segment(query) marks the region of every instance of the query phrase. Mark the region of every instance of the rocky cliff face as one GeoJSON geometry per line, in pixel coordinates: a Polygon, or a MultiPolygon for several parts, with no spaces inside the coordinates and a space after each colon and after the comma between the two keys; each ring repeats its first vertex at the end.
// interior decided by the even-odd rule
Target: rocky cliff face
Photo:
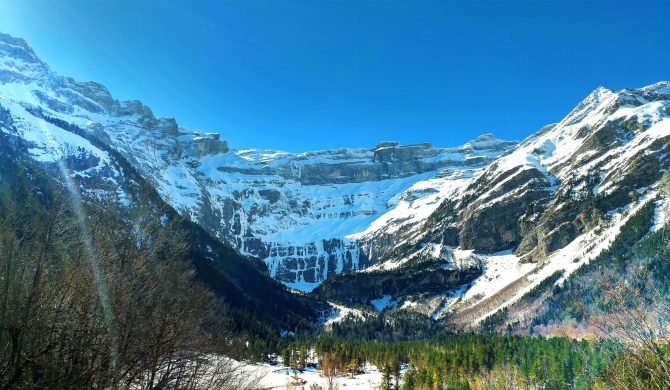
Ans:
{"type": "Polygon", "coordinates": [[[407,145],[385,142],[372,149],[344,149],[296,154],[275,151],[255,150],[241,150],[200,159],[195,168],[205,201],[197,211],[196,218],[221,239],[234,243],[242,252],[264,259],[272,276],[294,287],[309,289],[333,274],[364,269],[376,260],[360,250],[358,243],[347,236],[365,229],[370,223],[394,206],[398,195],[417,182],[436,176],[445,170],[470,171],[486,166],[493,158],[511,147],[514,143],[497,140],[489,135],[457,148],[435,148],[429,144],[407,145]]]}

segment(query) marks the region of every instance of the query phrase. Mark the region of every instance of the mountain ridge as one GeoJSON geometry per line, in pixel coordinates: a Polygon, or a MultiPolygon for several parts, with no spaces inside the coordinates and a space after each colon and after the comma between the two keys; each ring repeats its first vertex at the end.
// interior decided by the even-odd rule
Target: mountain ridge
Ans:
{"type": "MultiPolygon", "coordinates": [[[[390,217],[376,230],[367,231],[358,238],[366,242],[367,247],[382,252],[372,275],[361,273],[346,282],[352,284],[370,285],[380,290],[371,299],[386,297],[401,307],[424,306],[420,311],[462,324],[479,321],[489,314],[516,301],[524,293],[559,271],[564,274],[553,282],[560,285],[573,272],[606,249],[632,214],[650,202],[662,209],[665,201],[657,199],[664,173],[668,170],[668,153],[670,149],[670,96],[667,82],[660,82],[643,88],[616,91],[600,88],[591,93],[559,123],[547,126],[530,136],[482,170],[477,177],[459,184],[432,215],[403,232],[388,234],[387,224],[394,221],[390,217]],[[459,287],[439,293],[433,290],[398,300],[405,292],[396,285],[376,284],[380,280],[402,280],[402,275],[429,264],[456,264],[456,259],[467,259],[462,271],[469,274],[473,264],[481,264],[480,271],[459,287]]],[[[337,277],[326,282],[317,292],[321,297],[343,299],[336,292],[344,288],[337,277]]],[[[662,226],[668,219],[657,216],[662,226]]]]}
{"type": "MultiPolygon", "coordinates": [[[[150,108],[137,101],[116,101],[106,88],[96,83],[80,83],[52,72],[44,65],[36,75],[7,79],[0,94],[25,105],[39,107],[55,117],[81,127],[117,150],[139,170],[171,205],[220,239],[231,244],[244,254],[259,257],[266,262],[272,276],[288,285],[309,290],[331,274],[348,270],[367,268],[369,262],[347,235],[356,232],[376,215],[386,211],[393,197],[416,182],[434,175],[449,167],[470,169],[482,166],[514,143],[485,135],[459,147],[437,148],[428,143],[405,145],[384,141],[373,148],[346,148],[298,153],[250,149],[232,150],[217,134],[182,128],[173,118],[155,118],[150,108]],[[323,232],[315,237],[314,231],[323,232]]],[[[4,68],[21,67],[22,56],[15,61],[5,42],[3,52],[5,57],[4,68]]],[[[42,64],[37,57],[29,56],[26,61],[42,64]]]]}
{"type": "Polygon", "coordinates": [[[461,146],[440,148],[428,143],[405,145],[385,140],[370,148],[344,148],[298,153],[261,149],[231,149],[219,133],[182,128],[174,118],[156,118],[150,108],[138,101],[116,101],[105,87],[94,82],[81,83],[51,71],[23,40],[0,34],[0,102],[11,125],[2,129],[28,142],[30,157],[43,164],[73,159],[73,174],[84,193],[94,197],[101,191],[113,195],[119,204],[130,201],[122,188],[124,174],[109,153],[77,138],[79,130],[117,152],[177,211],[212,236],[242,253],[262,260],[270,276],[292,288],[313,292],[321,298],[383,310],[415,310],[446,322],[469,325],[514,302],[524,293],[561,270],[560,283],[610,244],[632,212],[651,202],[657,202],[659,184],[669,165],[670,139],[670,83],[663,81],[641,88],[615,91],[602,87],[595,89],[558,123],[547,125],[520,142],[500,140],[486,133],[461,146]]]}

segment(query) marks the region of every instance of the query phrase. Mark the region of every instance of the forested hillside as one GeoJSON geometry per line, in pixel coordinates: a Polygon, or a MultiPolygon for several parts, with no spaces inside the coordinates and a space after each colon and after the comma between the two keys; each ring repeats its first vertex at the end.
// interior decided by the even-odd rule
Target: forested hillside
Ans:
{"type": "Polygon", "coordinates": [[[119,209],[114,202],[81,197],[71,182],[57,180],[59,166],[44,167],[22,157],[23,143],[2,134],[0,138],[0,345],[0,385],[4,388],[157,388],[168,385],[180,388],[232,388],[243,385],[235,367],[210,361],[206,356],[211,353],[241,358],[259,359],[278,346],[280,328],[309,330],[316,319],[317,303],[291,294],[264,274],[258,266],[213,239],[192,223],[183,220],[151,192],[137,194],[133,207],[119,209]],[[210,375],[216,371],[218,380],[210,375]]]}

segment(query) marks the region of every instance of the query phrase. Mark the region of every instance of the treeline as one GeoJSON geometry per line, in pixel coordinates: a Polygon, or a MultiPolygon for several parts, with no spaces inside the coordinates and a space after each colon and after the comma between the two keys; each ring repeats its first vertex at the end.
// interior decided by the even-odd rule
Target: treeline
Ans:
{"type": "MultiPolygon", "coordinates": [[[[483,324],[482,329],[487,333],[460,333],[417,313],[405,312],[386,312],[363,319],[353,316],[332,325],[332,330],[321,334],[316,340],[301,340],[285,349],[284,358],[292,367],[300,369],[310,357],[305,351],[313,350],[316,354],[311,361],[318,361],[326,378],[340,375],[356,375],[363,372],[368,363],[377,366],[383,373],[382,389],[582,389],[601,388],[612,385],[605,375],[616,356],[620,356],[622,347],[612,340],[591,341],[557,337],[549,338],[510,334],[494,333],[495,326],[483,324]]],[[[498,319],[492,318],[489,323],[498,323],[498,319]]]]}
{"type": "Polygon", "coordinates": [[[300,369],[310,362],[319,362],[323,377],[330,378],[347,375],[354,376],[364,372],[368,364],[373,364],[383,372],[382,389],[580,389],[603,388],[610,385],[605,374],[611,367],[612,362],[621,352],[620,345],[612,340],[578,340],[562,337],[549,338],[495,333],[470,333],[454,332],[443,325],[419,314],[405,313],[381,313],[378,317],[359,318],[349,317],[333,326],[331,331],[322,333],[317,339],[296,341],[284,350],[283,358],[292,368],[300,369]],[[412,327],[417,327],[425,338],[410,339],[412,327]],[[425,336],[429,331],[434,332],[432,336],[425,336]]]}
{"type": "Polygon", "coordinates": [[[196,280],[194,271],[185,258],[189,247],[179,226],[164,218],[163,210],[141,206],[123,213],[107,203],[81,202],[78,195],[66,191],[53,180],[4,154],[0,159],[3,170],[0,180],[0,389],[66,389],[117,388],[153,389],[242,388],[251,384],[229,360],[209,360],[210,353],[235,353],[231,349],[241,345],[226,328],[226,307],[206,288],[196,280]]]}
{"type": "MultiPolygon", "coordinates": [[[[626,288],[616,293],[608,294],[609,303],[616,312],[615,316],[603,318],[600,324],[602,337],[582,340],[565,337],[547,337],[489,333],[455,333],[444,330],[438,336],[423,340],[395,341],[359,340],[354,337],[340,337],[331,332],[323,332],[317,339],[296,341],[284,350],[282,358],[286,365],[298,370],[317,363],[330,388],[335,388],[335,377],[363,375],[372,363],[382,371],[381,389],[421,389],[670,389],[670,343],[670,331],[667,327],[653,330],[655,320],[662,324],[670,324],[670,305],[639,307],[640,302],[648,301],[650,297],[640,295],[638,291],[626,288]]],[[[358,319],[350,318],[343,321],[343,327],[350,330],[363,323],[358,319]]]]}
{"type": "Polygon", "coordinates": [[[564,389],[589,389],[605,384],[601,374],[616,351],[616,345],[608,341],[579,341],[562,337],[548,338],[513,335],[454,333],[427,340],[389,342],[361,341],[339,338],[325,332],[312,345],[323,365],[328,368],[327,376],[334,371],[342,375],[355,375],[362,372],[367,363],[373,364],[383,371],[382,389],[389,389],[564,389]]]}
{"type": "Polygon", "coordinates": [[[441,335],[450,334],[450,329],[443,324],[433,320],[425,315],[409,311],[385,311],[374,315],[365,315],[361,317],[350,316],[347,320],[332,324],[331,332],[336,338],[355,340],[373,340],[377,342],[387,342],[431,339],[441,335]]]}

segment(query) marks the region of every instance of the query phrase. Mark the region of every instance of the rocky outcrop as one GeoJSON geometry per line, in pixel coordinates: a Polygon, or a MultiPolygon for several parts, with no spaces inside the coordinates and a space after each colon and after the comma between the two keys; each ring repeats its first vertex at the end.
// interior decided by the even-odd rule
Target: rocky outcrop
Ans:
{"type": "Polygon", "coordinates": [[[456,290],[471,282],[481,275],[481,268],[473,267],[458,269],[443,266],[438,263],[423,262],[402,269],[402,272],[394,272],[376,271],[356,273],[345,273],[327,280],[314,290],[314,294],[322,299],[339,302],[346,304],[371,305],[372,301],[381,300],[385,298],[400,302],[410,296],[434,295],[456,290]]]}
{"type": "Polygon", "coordinates": [[[209,155],[214,155],[228,152],[229,150],[227,141],[220,139],[220,133],[196,133],[191,137],[187,138],[187,142],[184,142],[184,153],[188,156],[199,158],[209,155]]]}
{"type": "Polygon", "coordinates": [[[519,168],[505,174],[502,178],[491,180],[488,176],[484,175],[466,190],[467,194],[463,199],[460,206],[462,210],[459,221],[459,243],[463,248],[472,249],[478,252],[491,253],[517,247],[522,238],[523,230],[523,221],[531,219],[541,212],[544,207],[544,203],[551,194],[552,179],[539,170],[534,168],[522,170],[519,168]]]}

